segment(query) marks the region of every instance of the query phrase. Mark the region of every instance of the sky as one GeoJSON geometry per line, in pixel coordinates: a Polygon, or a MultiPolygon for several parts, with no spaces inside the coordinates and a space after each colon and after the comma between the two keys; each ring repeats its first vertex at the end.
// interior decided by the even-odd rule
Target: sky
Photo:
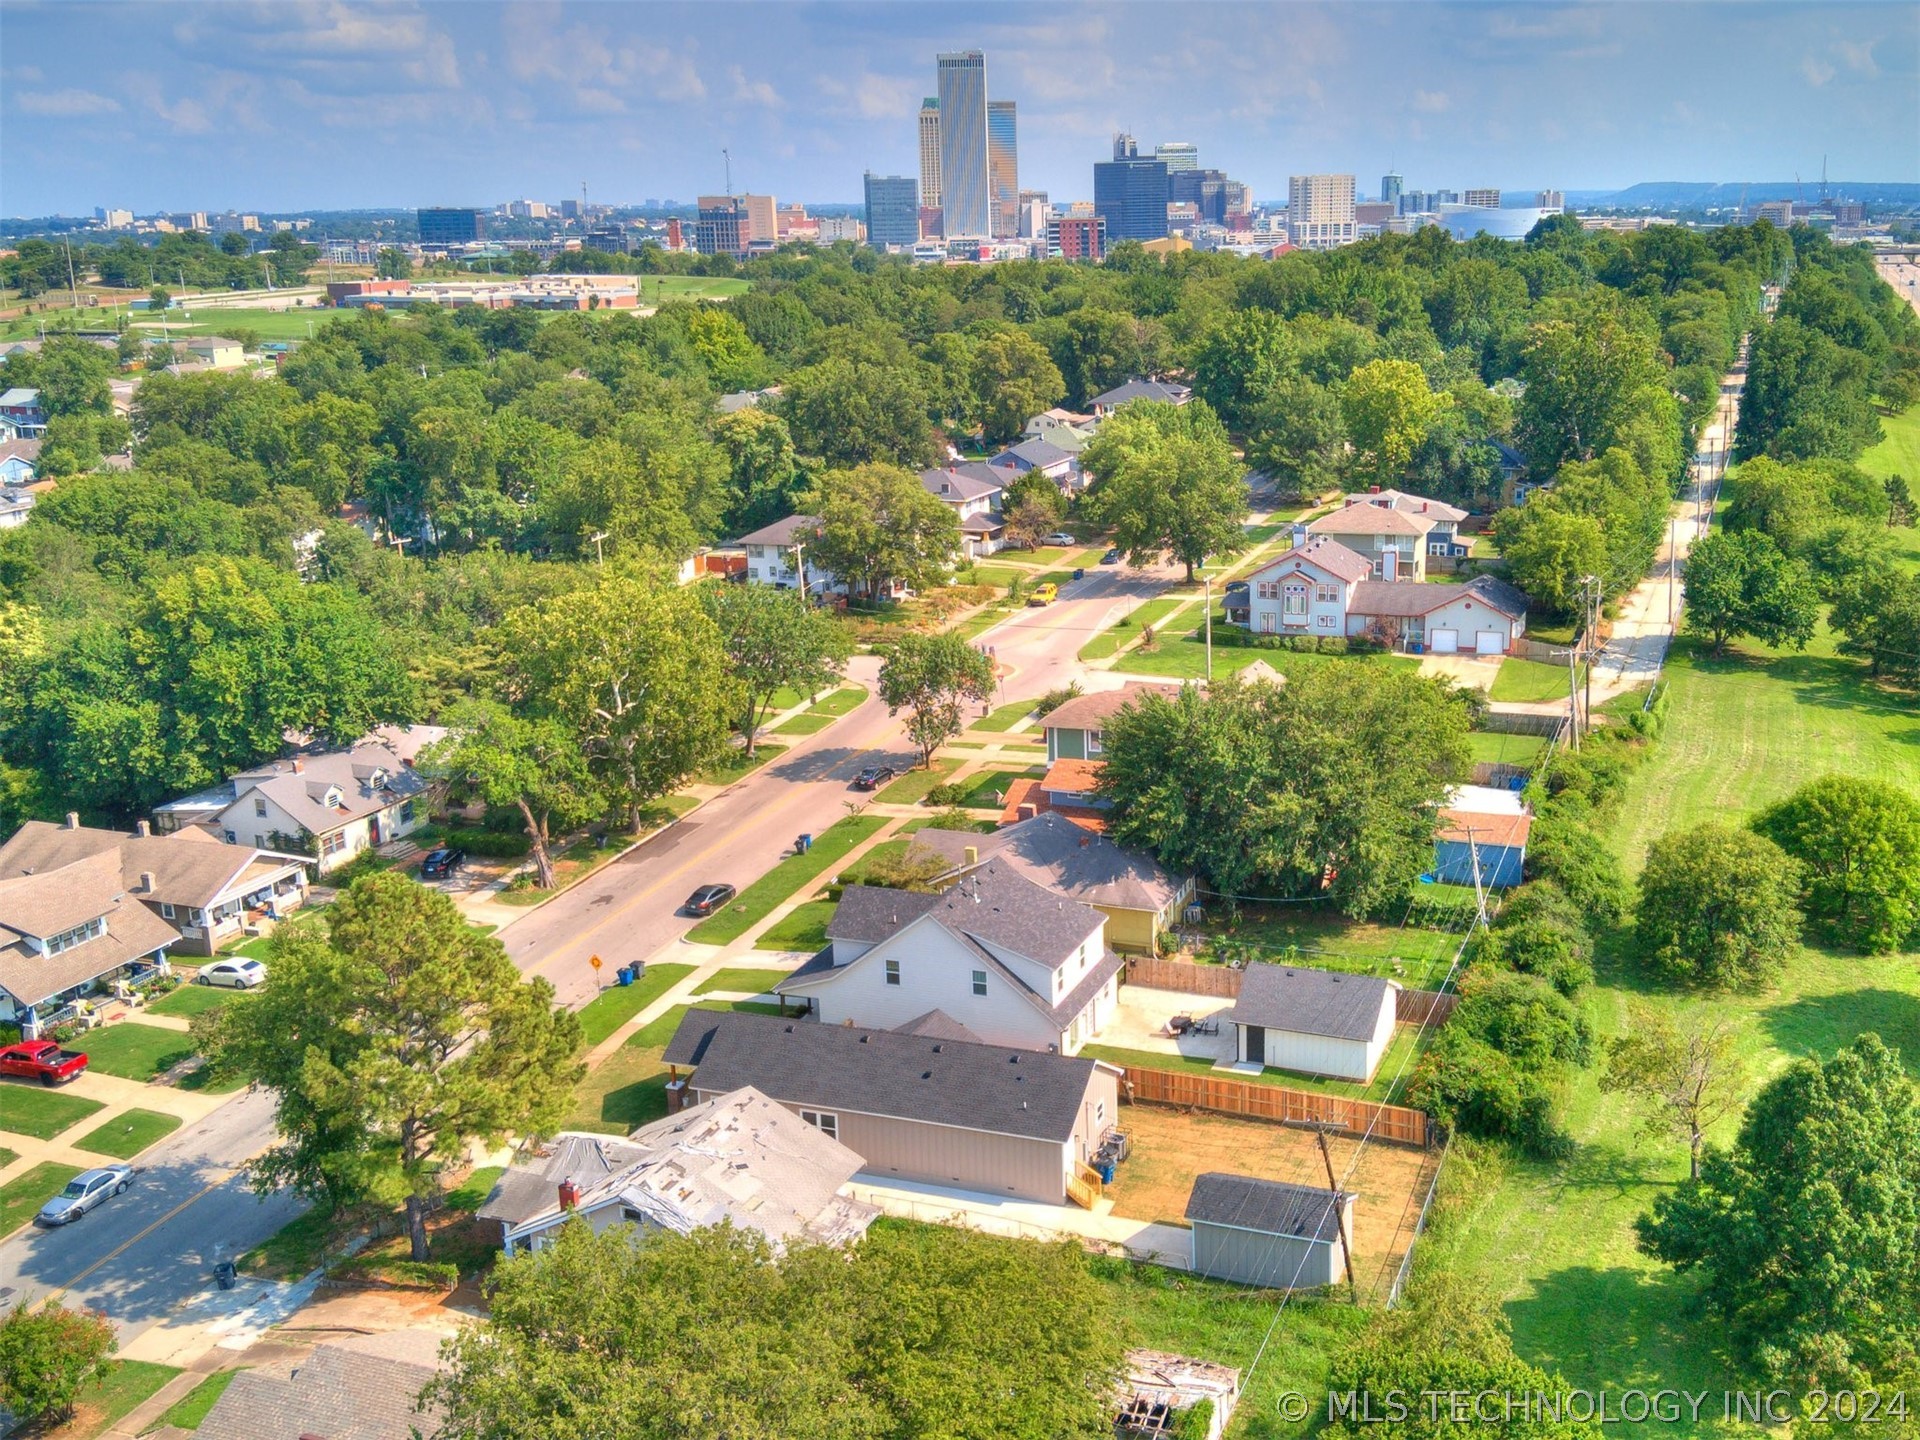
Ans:
{"type": "Polygon", "coordinates": [[[735,189],[818,203],[860,200],[862,172],[917,174],[916,113],[942,50],[983,49],[990,95],[1018,102],[1020,184],[1065,200],[1091,196],[1091,168],[1123,128],[1148,146],[1181,139],[1264,198],[1284,196],[1290,172],[1355,172],[1364,195],[1392,168],[1413,188],[1607,189],[1645,180],[1817,181],[1823,160],[1835,180],[1920,181],[1920,7],[1910,3],[1240,3],[868,3],[390,3],[332,1],[0,0],[0,215],[88,214],[96,204],[135,210],[386,208],[575,197],[624,204],[722,191],[726,147],[735,189]]]}

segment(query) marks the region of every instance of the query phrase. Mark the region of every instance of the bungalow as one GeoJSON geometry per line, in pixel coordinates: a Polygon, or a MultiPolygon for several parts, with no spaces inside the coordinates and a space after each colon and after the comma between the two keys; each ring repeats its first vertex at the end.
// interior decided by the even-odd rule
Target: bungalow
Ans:
{"type": "Polygon", "coordinates": [[[689,1010],[663,1054],[672,1071],[693,1069],[684,1089],[695,1102],[751,1085],[861,1157],[864,1176],[881,1183],[897,1180],[1051,1204],[1064,1204],[1117,1117],[1119,1071],[1092,1060],[941,1037],[809,1022],[741,1012],[689,1010]]]}
{"type": "Polygon", "coordinates": [[[1224,1016],[1236,1029],[1235,1062],[1259,1068],[1269,1067],[1369,1084],[1392,1040],[1396,1019],[1395,982],[1371,976],[1255,962],[1245,967],[1239,996],[1224,1016]]]}
{"type": "Polygon", "coordinates": [[[967,557],[980,558],[995,553],[1005,545],[1005,522],[999,506],[1005,483],[1016,476],[979,462],[958,462],[921,472],[919,478],[924,488],[954,511],[962,533],[962,551],[967,557]]]}
{"type": "MultiPolygon", "coordinates": [[[[915,837],[915,845],[937,854],[951,866],[943,878],[958,877],[987,864],[1003,865],[1052,893],[1097,910],[1106,920],[1105,942],[1118,952],[1154,954],[1160,935],[1173,924],[1194,895],[1195,880],[1170,874],[1149,855],[1122,847],[1099,833],[1092,834],[1061,814],[1041,813],[986,835],[936,829],[921,830],[915,837]]],[[[1084,766],[1086,762],[1064,761],[1054,766],[1084,766]]]]}
{"type": "Polygon", "coordinates": [[[879,1211],[843,1193],[863,1160],[831,1135],[749,1086],[711,1098],[633,1131],[626,1140],[595,1134],[562,1132],[543,1156],[508,1168],[477,1213],[478,1220],[500,1224],[504,1253],[546,1246],[570,1219],[584,1220],[597,1234],[622,1223],[641,1233],[685,1233],[723,1223],[762,1234],[777,1249],[796,1239],[843,1245],[861,1237],[879,1211]]]}
{"type": "Polygon", "coordinates": [[[1112,717],[1144,695],[1155,694],[1170,697],[1178,694],[1178,687],[1132,682],[1117,689],[1076,696],[1064,702],[1044,716],[1041,722],[1047,745],[1047,760],[1051,763],[1064,759],[1083,760],[1099,759],[1102,755],[1104,726],[1112,717]]]}
{"type": "Polygon", "coordinates": [[[1261,634],[1367,637],[1411,652],[1506,654],[1526,630],[1527,598],[1506,582],[1484,575],[1462,583],[1430,583],[1414,580],[1384,581],[1366,578],[1374,571],[1367,558],[1326,536],[1312,536],[1250,577],[1251,589],[1245,624],[1261,634]]]}
{"type": "Polygon", "coordinates": [[[1128,403],[1139,399],[1172,404],[1178,406],[1187,404],[1191,398],[1191,391],[1189,387],[1153,378],[1140,378],[1136,377],[1090,400],[1089,404],[1096,419],[1104,420],[1128,403]]]}
{"type": "Polygon", "coordinates": [[[931,895],[856,885],[847,887],[825,933],[832,944],[774,986],[774,993],[803,1006],[823,1023],[895,1028],[935,1010],[943,1011],[988,1043],[1073,1054],[1108,1022],[1114,1012],[1121,959],[1106,945],[1104,913],[1034,884],[1011,861],[963,859],[961,876],[943,892],[931,895]]]}
{"type": "Polygon", "coordinates": [[[418,753],[448,732],[433,726],[382,726],[351,747],[330,751],[307,751],[242,772],[221,785],[156,807],[155,828],[165,834],[196,825],[228,843],[313,856],[322,874],[339,867],[361,852],[406,836],[426,821],[432,784],[413,769],[418,753]]]}
{"type": "Polygon", "coordinates": [[[439,1371],[444,1334],[421,1327],[328,1339],[307,1353],[296,1348],[290,1357],[272,1358],[254,1351],[247,1368],[231,1372],[231,1381],[194,1430],[195,1440],[399,1440],[439,1432],[444,1413],[438,1400],[420,1398],[439,1371]]]}
{"type": "Polygon", "coordinates": [[[1346,1238],[1351,1235],[1355,1195],[1304,1185],[1213,1171],[1196,1177],[1185,1212],[1192,1230],[1192,1273],[1264,1289],[1315,1289],[1337,1283],[1347,1267],[1346,1238]]]}
{"type": "Polygon", "coordinates": [[[1066,495],[1071,496],[1083,488],[1085,483],[1077,452],[1058,445],[1046,438],[1028,438],[994,456],[990,464],[993,469],[1008,472],[1012,478],[1036,472],[1053,482],[1066,495]]]}
{"type": "Polygon", "coordinates": [[[19,487],[32,483],[35,478],[38,457],[44,441],[37,439],[0,440],[0,489],[19,487]]]}
{"type": "Polygon", "coordinates": [[[1471,542],[1461,542],[1458,533],[1458,524],[1468,518],[1469,512],[1442,502],[1396,490],[1375,488],[1363,493],[1346,496],[1346,505],[1369,504],[1421,518],[1429,518],[1434,522],[1426,537],[1426,555],[1462,559],[1471,551],[1471,542]]]}
{"type": "Polygon", "coordinates": [[[1333,539],[1368,561],[1371,577],[1383,580],[1425,580],[1426,570],[1427,538],[1438,522],[1435,517],[1358,501],[1308,523],[1304,528],[1309,536],[1333,539]]]}
{"type": "Polygon", "coordinates": [[[1441,825],[1435,840],[1434,878],[1444,883],[1508,889],[1521,884],[1532,817],[1519,792],[1490,786],[1464,785],[1453,788],[1440,812],[1441,825]]]}

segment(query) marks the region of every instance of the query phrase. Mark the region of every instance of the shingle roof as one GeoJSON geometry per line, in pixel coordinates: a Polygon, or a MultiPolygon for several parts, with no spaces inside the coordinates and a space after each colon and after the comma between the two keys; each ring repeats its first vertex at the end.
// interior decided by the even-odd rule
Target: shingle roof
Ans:
{"type": "Polygon", "coordinates": [[[1341,534],[1418,537],[1425,535],[1434,528],[1435,517],[1412,515],[1393,508],[1363,503],[1353,503],[1309,523],[1306,528],[1313,534],[1337,535],[1341,534]]]}
{"type": "Polygon", "coordinates": [[[1096,787],[1100,776],[1105,767],[1104,762],[1079,759],[1063,759],[1053,763],[1048,769],[1041,783],[1045,790],[1058,794],[1092,795],[1096,787]]]}
{"type": "Polygon", "coordinates": [[[1491,848],[1524,848],[1530,836],[1531,816],[1495,814],[1444,809],[1440,813],[1442,822],[1437,835],[1437,839],[1491,848]]]}
{"type": "Polygon", "coordinates": [[[1348,494],[1345,498],[1347,505],[1367,503],[1399,510],[1410,515],[1426,516],[1442,522],[1458,522],[1468,517],[1468,512],[1443,502],[1393,489],[1348,494]]]}
{"type": "Polygon", "coordinates": [[[819,517],[809,515],[791,515],[775,521],[755,531],[729,542],[733,546],[754,545],[789,546],[794,543],[796,535],[803,531],[812,532],[820,525],[819,517]]]}
{"type": "Polygon", "coordinates": [[[35,388],[13,387],[0,394],[0,407],[15,408],[36,407],[40,402],[40,391],[35,388]]]}
{"type": "Polygon", "coordinates": [[[838,905],[826,928],[826,935],[831,940],[878,943],[935,906],[941,897],[937,894],[861,885],[849,885],[844,888],[838,905]]]}
{"type": "Polygon", "coordinates": [[[939,895],[927,913],[945,928],[1056,969],[1105,923],[1102,915],[1091,907],[1036,884],[1019,873],[1022,867],[989,859],[939,895]]]}
{"type": "Polygon", "coordinates": [[[104,851],[51,872],[0,880],[0,987],[22,1005],[33,1005],[148,956],[180,939],[174,928],[125,890],[116,853],[104,851]],[[54,955],[40,955],[23,937],[44,939],[103,916],[106,921],[105,934],[73,944],[54,955]]]}
{"type": "Polygon", "coordinates": [[[1219,1172],[1207,1172],[1196,1177],[1184,1214],[1190,1222],[1222,1225],[1327,1243],[1340,1239],[1340,1211],[1354,1196],[1297,1184],[1219,1172]]]}
{"type": "Polygon", "coordinates": [[[1458,600],[1469,599],[1479,600],[1493,610],[1513,619],[1523,619],[1527,612],[1527,598],[1510,584],[1490,576],[1480,576],[1467,583],[1442,583],[1415,581],[1364,581],[1356,584],[1348,608],[1351,615],[1379,615],[1409,618],[1423,616],[1458,600]]]}
{"type": "Polygon", "coordinates": [[[964,533],[979,534],[988,534],[1005,528],[1005,517],[997,512],[988,511],[976,513],[965,517],[960,521],[960,528],[964,533]]]}
{"type": "Polygon", "coordinates": [[[1130,850],[1059,815],[1044,812],[985,836],[931,828],[918,832],[914,840],[957,867],[965,863],[965,848],[973,843],[982,858],[1016,869],[1045,889],[1087,904],[1157,912],[1179,892],[1180,884],[1146,853],[1130,850]]]}
{"type": "Polygon", "coordinates": [[[411,762],[424,747],[448,733],[441,726],[384,727],[346,749],[308,753],[243,772],[232,780],[235,801],[257,791],[272,800],[286,814],[314,834],[324,833],[428,790],[430,782],[413,770],[411,762]],[[337,791],[338,803],[328,805],[326,796],[337,791]]]}
{"type": "Polygon", "coordinates": [[[1372,569],[1371,563],[1364,557],[1328,536],[1313,535],[1306,542],[1287,551],[1255,573],[1255,577],[1269,576],[1297,561],[1307,561],[1340,579],[1353,583],[1362,582],[1372,569]]]}
{"type": "Polygon", "coordinates": [[[1002,490],[1009,477],[994,470],[990,465],[968,462],[921,471],[919,477],[924,488],[931,494],[949,503],[963,502],[985,497],[1002,490]]]}
{"type": "Polygon", "coordinates": [[[1041,719],[1042,729],[1084,729],[1099,728],[1122,709],[1147,695],[1157,694],[1170,699],[1178,695],[1180,687],[1131,682],[1121,688],[1080,695],[1066,701],[1041,719]]]}
{"type": "Polygon", "coordinates": [[[1385,998],[1392,987],[1388,981],[1378,977],[1256,962],[1246,966],[1238,999],[1225,1017],[1233,1023],[1255,1025],[1288,1033],[1316,1035],[1347,1040],[1369,1040],[1374,1036],[1385,998]]]}
{"type": "Polygon", "coordinates": [[[897,1033],[928,1039],[953,1040],[976,1044],[981,1043],[978,1035],[966,1026],[943,1011],[937,1008],[892,1029],[897,1033]]]}
{"type": "Polygon", "coordinates": [[[1088,402],[1090,406],[1111,408],[1139,399],[1177,403],[1189,397],[1191,392],[1187,387],[1167,382],[1135,378],[1127,381],[1115,388],[1093,398],[1088,402]]]}
{"type": "Polygon", "coordinates": [[[689,1011],[664,1052],[666,1064],[696,1067],[695,1084],[701,1091],[723,1091],[750,1085],[782,1103],[832,1110],[837,1109],[1061,1143],[1070,1138],[1097,1064],[1089,1059],[737,1012],[689,1011]]]}
{"type": "Polygon", "coordinates": [[[416,1410],[417,1395],[436,1373],[439,1336],[431,1332],[401,1330],[320,1344],[289,1376],[255,1368],[239,1372],[196,1430],[197,1440],[401,1440],[437,1429],[438,1409],[416,1410]]]}
{"type": "Polygon", "coordinates": [[[1034,437],[1007,448],[994,458],[992,463],[998,467],[1016,460],[1034,468],[1042,468],[1073,459],[1073,453],[1042,437],[1034,437]]]}

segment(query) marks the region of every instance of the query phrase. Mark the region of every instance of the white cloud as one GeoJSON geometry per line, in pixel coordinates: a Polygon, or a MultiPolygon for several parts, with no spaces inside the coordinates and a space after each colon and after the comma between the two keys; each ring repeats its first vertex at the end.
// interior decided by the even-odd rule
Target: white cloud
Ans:
{"type": "Polygon", "coordinates": [[[1836,40],[1832,49],[1850,70],[1871,77],[1877,76],[1880,72],[1873,53],[1878,39],[1857,43],[1836,40]]]}
{"type": "Polygon", "coordinates": [[[1419,112],[1429,114],[1439,114],[1451,109],[1451,98],[1446,92],[1436,91],[1416,90],[1413,95],[1413,106],[1419,112]]]}
{"type": "Polygon", "coordinates": [[[728,67],[727,75],[732,85],[732,101],[737,104],[748,104],[771,108],[779,108],[784,103],[778,93],[769,82],[749,80],[741,66],[736,64],[728,67]]]}
{"type": "Polygon", "coordinates": [[[1833,79],[1836,73],[1836,67],[1810,54],[1803,57],[1800,68],[1803,75],[1812,86],[1823,87],[1833,79]]]}
{"type": "Polygon", "coordinates": [[[16,96],[17,107],[24,113],[49,117],[72,118],[117,113],[123,107],[111,97],[85,90],[70,88],[47,92],[22,92],[16,96]]]}

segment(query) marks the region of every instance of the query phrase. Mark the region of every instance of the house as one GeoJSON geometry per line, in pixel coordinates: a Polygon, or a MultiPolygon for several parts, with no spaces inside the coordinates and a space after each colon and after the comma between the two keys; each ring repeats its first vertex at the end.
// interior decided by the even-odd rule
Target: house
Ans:
{"type": "Polygon", "coordinates": [[[1098,423],[1093,416],[1079,414],[1056,407],[1029,419],[1023,429],[1023,440],[1043,440],[1077,457],[1094,438],[1098,423]]]}
{"type": "Polygon", "coordinates": [[[0,489],[0,530],[15,528],[25,524],[38,500],[34,492],[21,489],[0,489]]]}
{"type": "Polygon", "coordinates": [[[1103,761],[1062,760],[1054,762],[1041,777],[1024,777],[1011,781],[1005,791],[999,824],[1007,827],[1044,814],[1053,814],[1095,833],[1105,828],[1105,814],[1111,803],[1098,795],[1098,779],[1105,766],[1103,761]]]}
{"type": "Polygon", "coordinates": [[[1228,1173],[1210,1172],[1197,1176],[1184,1214],[1192,1228],[1192,1273],[1264,1289],[1313,1289],[1335,1284],[1344,1276],[1347,1264],[1346,1238],[1352,1235],[1354,1194],[1228,1173]]]}
{"type": "Polygon", "coordinates": [[[189,355],[209,368],[215,369],[238,368],[246,363],[245,348],[238,340],[217,336],[190,336],[180,343],[189,355]]]}
{"type": "Polygon", "coordinates": [[[1445,503],[1393,489],[1382,489],[1375,487],[1364,493],[1350,494],[1346,497],[1346,505],[1368,504],[1398,511],[1409,516],[1432,519],[1433,523],[1426,536],[1426,555],[1462,559],[1471,552],[1471,542],[1460,540],[1458,525],[1469,517],[1469,512],[1445,503]]]}
{"type": "Polygon", "coordinates": [[[1378,977],[1256,962],[1245,967],[1239,996],[1224,1016],[1236,1029],[1235,1063],[1370,1083],[1394,1035],[1398,984],[1378,977]]]}
{"type": "Polygon", "coordinates": [[[1052,481],[1067,497],[1076,494],[1085,484],[1077,452],[1058,445],[1043,436],[1025,440],[1002,451],[989,462],[992,469],[1007,472],[1011,478],[1037,473],[1052,481]]]}
{"type": "Polygon", "coordinates": [[[928,895],[856,885],[847,887],[826,932],[831,945],[774,986],[774,994],[803,1004],[810,1015],[828,1025],[848,1024],[893,1029],[933,1010],[943,1011],[988,1043],[1073,1054],[1108,1022],[1115,1009],[1120,957],[1107,947],[1103,913],[1026,879],[1011,859],[964,864],[958,879],[939,894],[928,895]]]}
{"type": "Polygon", "coordinates": [[[785,517],[726,544],[727,549],[743,549],[746,556],[745,576],[749,583],[770,585],[782,589],[794,589],[800,584],[799,567],[805,566],[807,591],[811,594],[824,593],[838,586],[837,579],[823,568],[805,563],[805,548],[819,532],[820,519],[810,515],[794,515],[785,517]]]}
{"type": "Polygon", "coordinates": [[[1088,401],[1096,419],[1105,419],[1127,404],[1137,400],[1145,400],[1184,406],[1191,398],[1191,388],[1154,378],[1140,378],[1136,377],[1088,401]]]}
{"type": "Polygon", "coordinates": [[[1529,463],[1526,456],[1507,443],[1491,437],[1481,442],[1493,451],[1500,478],[1500,496],[1503,504],[1516,505],[1523,503],[1530,490],[1539,487],[1527,485],[1526,480],[1529,469],[1529,463]]]}
{"type": "Polygon", "coordinates": [[[776,399],[782,392],[782,387],[776,386],[763,389],[729,392],[717,398],[716,407],[720,414],[733,414],[749,408],[757,408],[767,400],[776,399]]]}
{"type": "Polygon", "coordinates": [[[46,873],[105,852],[119,855],[123,886],[176,931],[173,952],[211,957],[226,942],[254,927],[284,918],[305,904],[308,859],[222,843],[203,829],[191,828],[164,836],[153,836],[144,820],[135,834],[81,826],[71,812],[65,825],[29,820],[0,849],[0,878],[46,873]]]}
{"type": "Polygon", "coordinates": [[[1349,632],[1349,608],[1354,589],[1371,572],[1369,562],[1356,552],[1325,536],[1297,537],[1296,546],[1250,576],[1246,626],[1257,633],[1341,637],[1349,632]]]}
{"type": "Polygon", "coordinates": [[[43,442],[38,439],[13,439],[0,442],[0,489],[16,488],[32,483],[35,477],[38,458],[43,442]]]}
{"type": "Polygon", "coordinates": [[[978,558],[993,554],[1005,545],[1005,522],[999,506],[1005,483],[1015,476],[978,462],[955,462],[944,467],[922,471],[919,478],[924,488],[954,511],[962,533],[962,551],[967,557],[978,558]]]}
{"type": "Polygon", "coordinates": [[[663,1054],[670,1067],[692,1069],[686,1092],[696,1101],[751,1085],[861,1156],[864,1176],[878,1182],[902,1181],[1061,1205],[1117,1118],[1119,1071],[1092,1060],[1009,1047],[737,1012],[689,1010],[663,1054]]]}
{"type": "Polygon", "coordinates": [[[327,751],[306,751],[244,771],[221,785],[156,807],[155,828],[165,834],[196,825],[228,843],[313,856],[322,874],[340,867],[361,852],[406,836],[426,821],[432,783],[413,769],[418,753],[448,732],[433,726],[382,726],[349,748],[327,751]]]}
{"type": "Polygon", "coordinates": [[[1434,517],[1368,503],[1364,500],[1350,503],[1309,523],[1304,527],[1308,535],[1332,539],[1361,556],[1369,565],[1372,579],[1424,581],[1426,573],[1427,537],[1438,522],[1434,517]]]}
{"type": "Polygon", "coordinates": [[[1408,579],[1389,581],[1367,579],[1374,569],[1365,557],[1327,536],[1311,536],[1252,575],[1245,624],[1256,633],[1324,637],[1365,637],[1412,652],[1506,654],[1526,630],[1527,598],[1508,583],[1487,575],[1459,583],[1431,583],[1408,579]]]}
{"type": "Polygon", "coordinates": [[[1522,882],[1527,843],[1530,836],[1531,815],[1518,791],[1486,786],[1466,785],[1454,787],[1440,812],[1441,824],[1435,840],[1434,879],[1444,883],[1495,888],[1512,888],[1522,882]]]}
{"type": "MultiPolygon", "coordinates": [[[[914,844],[941,856],[951,866],[946,877],[957,877],[988,864],[1004,865],[1048,891],[1097,910],[1106,919],[1105,942],[1117,952],[1154,953],[1160,935],[1174,923],[1194,895],[1195,881],[1170,874],[1148,854],[1122,847],[1105,836],[1089,832],[1060,814],[1041,813],[986,835],[930,828],[916,834],[914,844]]],[[[1064,761],[1059,765],[1084,765],[1088,762],[1064,761]]]]}
{"type": "MultiPolygon", "coordinates": [[[[166,964],[166,950],[180,938],[175,929],[126,885],[119,854],[107,848],[79,855],[52,868],[26,867],[14,851],[14,862],[0,878],[0,1022],[19,1025],[26,1038],[38,1038],[43,1026],[63,1017],[75,1003],[116,983],[132,980],[166,964]]],[[[70,829],[78,829],[77,817],[69,815],[70,829]]]]}
{"type": "Polygon", "coordinates": [[[794,1239],[846,1245],[862,1236],[879,1211],[841,1193],[863,1160],[831,1136],[749,1086],[711,1098],[634,1131],[626,1140],[588,1133],[561,1133],[545,1156],[509,1167],[480,1209],[477,1219],[501,1224],[504,1253],[541,1248],[572,1218],[582,1219],[598,1233],[624,1223],[643,1233],[686,1233],[725,1222],[762,1234],[777,1250],[794,1239]]]}
{"type": "Polygon", "coordinates": [[[13,387],[0,394],[0,421],[10,428],[14,438],[37,439],[43,436],[49,418],[41,403],[41,393],[37,388],[13,387]]]}
{"type": "Polygon", "coordinates": [[[1047,745],[1047,759],[1050,764],[1063,759],[1084,760],[1100,759],[1103,749],[1103,733],[1106,722],[1123,709],[1145,695],[1157,694],[1170,698],[1178,694],[1178,687],[1134,682],[1116,689],[1075,696],[1062,703],[1043,717],[1041,722],[1047,745]]]}
{"type": "Polygon", "coordinates": [[[435,1403],[420,1409],[417,1398],[439,1372],[441,1344],[446,1337],[437,1331],[413,1328],[329,1339],[298,1360],[266,1357],[237,1372],[194,1431],[195,1440],[405,1440],[437,1432],[443,1413],[435,1403]]]}

